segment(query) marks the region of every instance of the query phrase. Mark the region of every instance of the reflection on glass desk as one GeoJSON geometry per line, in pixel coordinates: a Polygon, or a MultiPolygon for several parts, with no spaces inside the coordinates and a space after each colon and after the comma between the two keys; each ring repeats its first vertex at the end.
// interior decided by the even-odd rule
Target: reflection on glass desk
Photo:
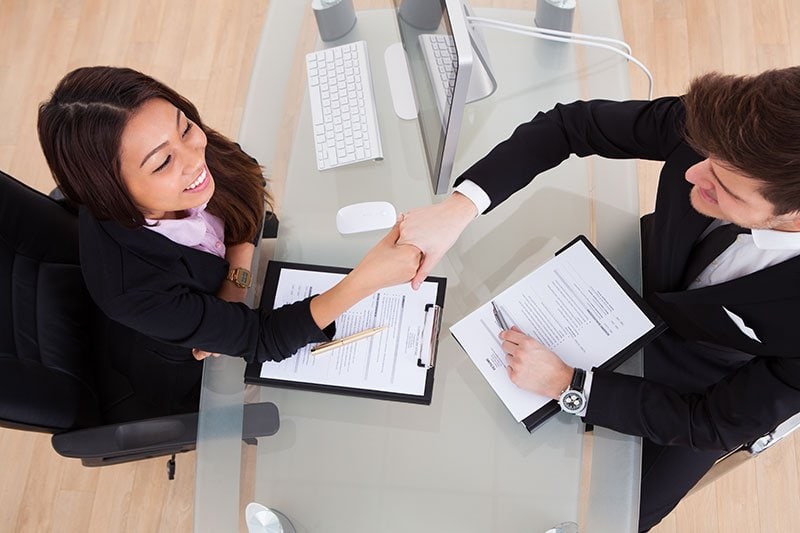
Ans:
{"type": "MultiPolygon", "coordinates": [[[[241,451],[242,363],[227,357],[206,361],[199,433],[195,531],[233,531],[240,526],[244,507],[251,499],[286,514],[299,532],[542,532],[562,521],[580,522],[582,531],[635,531],[638,510],[639,440],[596,428],[588,446],[580,419],[559,414],[531,434],[518,424],[447,331],[449,326],[538,266],[578,234],[585,234],[635,288],[640,284],[637,186],[634,163],[573,157],[471,225],[432,274],[447,277],[447,290],[432,402],[427,406],[266,387],[247,392],[254,400],[275,402],[282,418],[279,433],[241,451]]],[[[390,9],[361,10],[355,28],[340,40],[322,44],[305,2],[271,2],[252,76],[239,141],[272,174],[281,222],[274,259],[352,268],[383,234],[379,232],[341,236],[334,227],[335,212],[344,205],[364,201],[389,200],[400,212],[443,199],[432,194],[417,122],[400,120],[394,113],[381,51],[398,39],[394,15],[390,9]],[[302,61],[306,51],[362,39],[367,40],[385,159],[320,172],[316,168],[302,61]]],[[[498,89],[490,98],[467,105],[454,174],[459,174],[541,109],[582,98],[628,98],[627,64],[611,54],[485,30],[498,89]]],[[[596,0],[582,3],[576,16],[583,32],[619,38],[622,30],[615,1],[596,0]]],[[[533,12],[481,7],[473,0],[478,15],[532,25],[533,12]]]]}

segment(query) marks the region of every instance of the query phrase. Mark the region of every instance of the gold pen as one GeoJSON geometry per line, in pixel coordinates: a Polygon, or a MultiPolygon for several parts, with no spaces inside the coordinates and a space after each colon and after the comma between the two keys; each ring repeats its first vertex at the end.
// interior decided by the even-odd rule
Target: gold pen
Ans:
{"type": "Polygon", "coordinates": [[[388,326],[381,326],[362,331],[346,337],[319,344],[311,348],[310,352],[313,356],[354,342],[368,338],[388,328],[388,326]]]}

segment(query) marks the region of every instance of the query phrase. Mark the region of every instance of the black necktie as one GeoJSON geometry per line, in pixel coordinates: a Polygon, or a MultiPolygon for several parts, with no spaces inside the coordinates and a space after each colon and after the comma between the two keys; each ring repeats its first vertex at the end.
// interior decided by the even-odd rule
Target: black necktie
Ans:
{"type": "Polygon", "coordinates": [[[714,229],[710,233],[694,246],[690,253],[684,273],[682,286],[686,287],[694,281],[706,267],[734,242],[739,234],[744,233],[750,233],[749,229],[744,228],[731,224],[725,224],[714,229]]]}

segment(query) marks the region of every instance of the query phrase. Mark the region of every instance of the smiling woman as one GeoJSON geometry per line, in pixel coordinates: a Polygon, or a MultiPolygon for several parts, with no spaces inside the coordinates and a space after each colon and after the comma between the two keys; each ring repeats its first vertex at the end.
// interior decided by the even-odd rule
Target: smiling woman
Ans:
{"type": "Polygon", "coordinates": [[[129,121],[122,135],[121,172],[123,180],[136,207],[149,219],[179,218],[186,210],[208,202],[213,196],[215,187],[214,180],[206,165],[205,156],[207,137],[201,128],[194,128],[194,123],[166,99],[153,98],[142,105],[129,121]],[[165,139],[153,149],[151,145],[161,139],[165,139]]]}
{"type": "MultiPolygon", "coordinates": [[[[128,188],[155,153],[145,162],[143,157],[158,147],[163,160],[146,170],[151,172],[177,154],[184,164],[192,164],[185,158],[193,139],[185,139],[177,134],[182,119],[184,128],[189,124],[197,125],[198,143],[203,144],[196,152],[207,164],[213,175],[217,169],[217,191],[209,202],[208,211],[226,221],[226,242],[231,243],[251,241],[258,235],[266,197],[262,172],[258,164],[231,141],[203,124],[194,105],[171,89],[150,77],[131,69],[103,67],[77,68],[61,80],[49,101],[41,105],[39,113],[39,139],[52,172],[63,193],[76,204],[84,205],[100,220],[114,220],[128,228],[144,226],[146,214],[135,203],[135,195],[128,188]],[[159,117],[155,112],[170,108],[171,116],[166,120],[150,120],[159,117]],[[136,148],[144,151],[136,155],[136,148]],[[166,153],[177,150],[181,153],[166,153]]],[[[185,170],[172,168],[170,172],[185,170]]]]}
{"type": "Polygon", "coordinates": [[[277,309],[252,309],[241,303],[249,286],[249,272],[265,206],[264,180],[260,166],[236,144],[203,124],[196,108],[190,102],[156,80],[132,69],[104,67],[80,68],[66,75],[39,111],[39,137],[48,165],[65,196],[79,207],[81,268],[92,298],[107,316],[130,329],[130,346],[146,345],[146,352],[174,360],[197,358],[224,353],[253,361],[282,360],[310,342],[331,340],[338,315],[379,288],[408,281],[415,274],[420,254],[414,246],[396,246],[397,230],[390,232],[347,277],[329,291],[277,309]]]}

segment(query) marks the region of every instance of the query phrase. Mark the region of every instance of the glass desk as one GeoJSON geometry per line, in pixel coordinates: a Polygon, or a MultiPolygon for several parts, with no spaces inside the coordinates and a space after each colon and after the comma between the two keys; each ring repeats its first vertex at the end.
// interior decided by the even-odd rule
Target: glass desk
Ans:
{"type": "MultiPolygon", "coordinates": [[[[447,330],[450,325],[542,263],[577,234],[585,234],[636,288],[640,285],[637,182],[634,163],[574,157],[549,172],[487,216],[478,217],[432,274],[448,277],[432,404],[424,406],[267,387],[249,389],[247,398],[276,403],[281,415],[281,430],[274,436],[260,439],[256,448],[241,445],[242,404],[245,400],[242,360],[210,357],[205,364],[198,437],[195,531],[232,531],[242,527],[243,506],[251,499],[287,514],[298,532],[542,532],[562,521],[580,522],[581,531],[634,531],[638,514],[639,440],[597,427],[588,443],[580,419],[559,413],[531,434],[515,421],[447,330]]],[[[275,177],[280,227],[274,257],[280,260],[352,267],[384,232],[340,236],[334,227],[335,212],[342,206],[360,201],[387,200],[400,212],[444,199],[433,195],[416,122],[400,120],[393,111],[382,51],[399,38],[392,9],[359,10],[356,27],[338,42],[320,43],[309,2],[273,0],[266,18],[238,140],[275,177]],[[385,159],[322,172],[316,171],[308,102],[305,96],[304,55],[313,48],[362,39],[367,40],[385,159]]],[[[485,29],[485,36],[499,87],[493,96],[467,106],[454,173],[455,177],[540,110],[581,98],[628,98],[627,64],[616,55],[485,29]]],[[[617,4],[610,0],[596,0],[580,4],[575,28],[586,33],[622,38],[617,4]]],[[[471,2],[481,16],[533,25],[533,12],[481,7],[477,0],[471,2]]],[[[631,361],[624,371],[638,372],[638,361],[631,361]]],[[[257,278],[263,281],[263,261],[257,278]]]]}

